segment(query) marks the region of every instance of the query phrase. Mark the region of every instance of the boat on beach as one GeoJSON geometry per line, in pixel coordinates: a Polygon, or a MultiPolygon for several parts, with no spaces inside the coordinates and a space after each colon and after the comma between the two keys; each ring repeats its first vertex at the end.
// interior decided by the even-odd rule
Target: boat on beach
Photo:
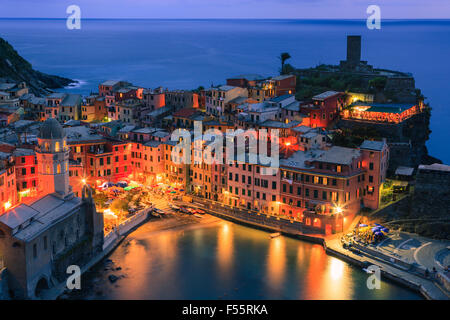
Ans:
{"type": "Polygon", "coordinates": [[[270,236],[271,239],[274,238],[278,237],[282,234],[279,232],[275,232],[277,233],[271,233],[270,236]]]}

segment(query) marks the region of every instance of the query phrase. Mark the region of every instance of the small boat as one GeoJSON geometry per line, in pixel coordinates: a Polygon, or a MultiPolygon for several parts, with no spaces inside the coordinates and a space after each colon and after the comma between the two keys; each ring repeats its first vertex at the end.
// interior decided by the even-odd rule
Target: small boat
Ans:
{"type": "Polygon", "coordinates": [[[367,273],[371,274],[374,273],[374,270],[369,270],[365,268],[361,269],[367,273]]]}
{"type": "Polygon", "coordinates": [[[281,233],[279,232],[275,232],[277,233],[272,233],[270,234],[270,238],[275,238],[281,235],[281,233]]]}
{"type": "Polygon", "coordinates": [[[155,212],[152,212],[151,215],[158,218],[161,218],[161,215],[155,212]]]}

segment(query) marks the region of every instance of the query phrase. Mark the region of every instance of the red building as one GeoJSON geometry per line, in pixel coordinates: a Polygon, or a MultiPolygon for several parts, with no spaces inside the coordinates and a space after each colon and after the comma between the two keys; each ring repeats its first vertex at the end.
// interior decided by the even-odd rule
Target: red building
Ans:
{"type": "Polygon", "coordinates": [[[151,111],[164,107],[166,104],[165,97],[165,93],[160,91],[143,90],[143,102],[146,108],[147,109],[151,111]]]}
{"type": "Polygon", "coordinates": [[[15,163],[16,179],[16,184],[18,195],[18,201],[22,201],[26,198],[33,198],[38,196],[38,192],[37,187],[38,181],[37,162],[36,155],[33,149],[17,148],[13,153],[15,163]]]}
{"type": "Polygon", "coordinates": [[[0,152],[0,215],[18,203],[16,186],[15,185],[16,181],[15,168],[13,157],[9,154],[0,152]]]}
{"type": "Polygon", "coordinates": [[[331,123],[337,119],[340,111],[344,105],[345,102],[343,93],[338,92],[334,91],[327,91],[318,95],[317,95],[312,98],[313,102],[312,104],[306,105],[301,106],[301,111],[309,116],[310,120],[310,126],[314,128],[317,127],[328,127],[331,123]]]}
{"type": "Polygon", "coordinates": [[[248,74],[246,75],[240,75],[230,78],[226,79],[228,87],[229,86],[234,86],[244,88],[255,87],[260,82],[264,80],[265,80],[265,78],[259,75],[255,74],[248,74]]]}
{"type": "Polygon", "coordinates": [[[296,90],[296,76],[294,75],[281,75],[270,79],[274,82],[275,96],[279,96],[289,94],[295,94],[296,90]]]}

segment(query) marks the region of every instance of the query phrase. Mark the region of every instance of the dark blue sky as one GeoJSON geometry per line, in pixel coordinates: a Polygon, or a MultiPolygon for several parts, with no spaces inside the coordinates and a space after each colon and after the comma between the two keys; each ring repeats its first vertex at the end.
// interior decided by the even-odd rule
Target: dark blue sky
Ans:
{"type": "Polygon", "coordinates": [[[66,8],[70,5],[75,4],[81,8],[82,18],[212,18],[287,18],[364,19],[368,16],[366,10],[368,6],[374,4],[381,7],[381,17],[387,19],[397,18],[402,19],[450,18],[450,0],[0,0],[0,17],[66,18],[66,8]]]}

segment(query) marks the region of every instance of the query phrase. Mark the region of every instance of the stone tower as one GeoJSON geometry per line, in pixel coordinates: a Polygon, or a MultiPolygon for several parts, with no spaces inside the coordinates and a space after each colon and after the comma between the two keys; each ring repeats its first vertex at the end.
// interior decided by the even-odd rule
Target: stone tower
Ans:
{"type": "Polygon", "coordinates": [[[360,63],[361,59],[361,36],[352,35],[347,37],[347,63],[348,63],[353,66],[357,66],[360,63]]]}
{"type": "Polygon", "coordinates": [[[51,193],[55,193],[64,199],[73,193],[69,183],[69,148],[67,147],[67,143],[65,131],[57,120],[53,118],[48,118],[43,124],[38,135],[38,143],[39,147],[36,151],[38,166],[38,171],[39,181],[38,188],[41,196],[51,193]]]}

